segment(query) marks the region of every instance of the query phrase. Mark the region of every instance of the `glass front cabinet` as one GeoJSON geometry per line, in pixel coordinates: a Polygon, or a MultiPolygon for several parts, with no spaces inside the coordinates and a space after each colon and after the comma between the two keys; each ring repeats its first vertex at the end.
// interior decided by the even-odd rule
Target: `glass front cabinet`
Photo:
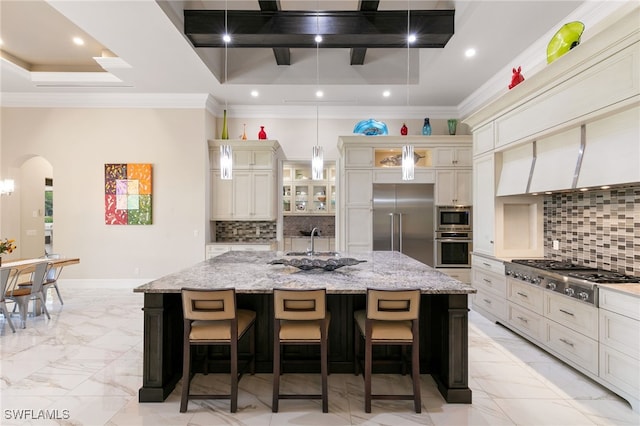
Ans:
{"type": "Polygon", "coordinates": [[[335,164],[325,164],[323,176],[325,180],[311,180],[311,166],[307,163],[285,163],[283,167],[283,186],[282,191],[283,215],[334,215],[336,206],[335,164]]]}

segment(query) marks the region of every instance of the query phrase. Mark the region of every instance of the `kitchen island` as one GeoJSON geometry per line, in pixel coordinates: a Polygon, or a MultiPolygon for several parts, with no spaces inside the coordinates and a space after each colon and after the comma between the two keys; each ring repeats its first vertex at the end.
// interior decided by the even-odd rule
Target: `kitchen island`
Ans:
{"type": "MultiPolygon", "coordinates": [[[[311,289],[316,288],[327,288],[327,307],[332,316],[329,333],[329,373],[353,373],[354,353],[353,311],[366,308],[365,296],[367,288],[401,289],[418,287],[421,291],[420,334],[420,374],[431,374],[446,401],[453,403],[471,403],[471,391],[468,386],[468,365],[467,298],[475,289],[398,252],[373,252],[343,255],[366,261],[356,265],[343,267],[334,271],[313,270],[307,271],[279,264],[268,264],[273,260],[287,258],[282,252],[249,252],[233,251],[137,287],[134,291],[144,293],[144,336],[143,385],[139,392],[139,402],[161,402],[169,395],[181,377],[183,332],[181,298],[180,292],[182,288],[236,289],[238,307],[256,311],[256,372],[272,372],[273,335],[273,288],[311,289]]],[[[318,367],[313,348],[293,347],[290,355],[310,361],[295,364],[284,371],[317,372],[318,367]]],[[[215,371],[217,364],[206,363],[207,353],[199,353],[194,361],[195,370],[215,371]]],[[[380,348],[382,355],[392,356],[397,355],[393,348],[380,348]]],[[[393,366],[384,371],[395,372],[393,366]]]]}

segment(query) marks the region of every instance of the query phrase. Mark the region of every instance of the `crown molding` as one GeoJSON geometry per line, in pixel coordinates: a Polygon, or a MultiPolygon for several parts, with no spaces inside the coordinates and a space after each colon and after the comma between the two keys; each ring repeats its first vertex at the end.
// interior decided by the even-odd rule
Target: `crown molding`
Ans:
{"type": "Polygon", "coordinates": [[[207,101],[208,94],[172,94],[168,93],[146,94],[84,93],[18,93],[6,92],[0,94],[0,106],[4,107],[59,108],[163,108],[190,109],[205,108],[207,101]]]}

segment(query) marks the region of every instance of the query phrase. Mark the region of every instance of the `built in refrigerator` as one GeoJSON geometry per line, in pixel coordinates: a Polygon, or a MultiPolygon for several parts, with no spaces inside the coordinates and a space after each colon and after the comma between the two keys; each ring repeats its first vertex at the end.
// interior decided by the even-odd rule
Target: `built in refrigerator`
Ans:
{"type": "Polygon", "coordinates": [[[399,251],[417,260],[430,266],[434,266],[434,184],[420,184],[405,183],[401,184],[373,184],[373,250],[399,251]]]}

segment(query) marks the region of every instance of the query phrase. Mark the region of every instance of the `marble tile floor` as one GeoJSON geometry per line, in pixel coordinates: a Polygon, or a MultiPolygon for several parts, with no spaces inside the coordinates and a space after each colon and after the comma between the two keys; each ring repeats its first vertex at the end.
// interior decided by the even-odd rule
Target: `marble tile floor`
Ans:
{"type": "MultiPolygon", "coordinates": [[[[0,425],[218,425],[585,425],[640,425],[640,414],[633,412],[626,402],[607,390],[501,326],[493,324],[474,312],[470,312],[469,337],[470,386],[473,392],[473,404],[447,404],[441,398],[431,377],[425,374],[421,381],[423,413],[413,413],[411,401],[374,401],[372,413],[366,414],[363,409],[363,381],[361,376],[334,374],[329,376],[329,414],[321,414],[320,401],[286,400],[280,402],[280,413],[271,413],[271,374],[244,376],[240,383],[238,412],[230,415],[227,400],[191,401],[187,413],[179,413],[180,384],[164,403],[137,403],[137,393],[142,381],[142,295],[132,293],[131,286],[115,283],[107,287],[71,281],[60,283],[66,305],[61,306],[55,296],[47,298],[52,320],[42,316],[28,318],[27,328],[13,333],[0,315],[0,425]]],[[[282,391],[316,392],[320,378],[314,375],[283,375],[282,391]]],[[[410,390],[410,376],[375,375],[373,388],[403,392],[410,390]]],[[[197,389],[222,388],[229,382],[226,375],[196,376],[193,386],[197,389]]]]}

